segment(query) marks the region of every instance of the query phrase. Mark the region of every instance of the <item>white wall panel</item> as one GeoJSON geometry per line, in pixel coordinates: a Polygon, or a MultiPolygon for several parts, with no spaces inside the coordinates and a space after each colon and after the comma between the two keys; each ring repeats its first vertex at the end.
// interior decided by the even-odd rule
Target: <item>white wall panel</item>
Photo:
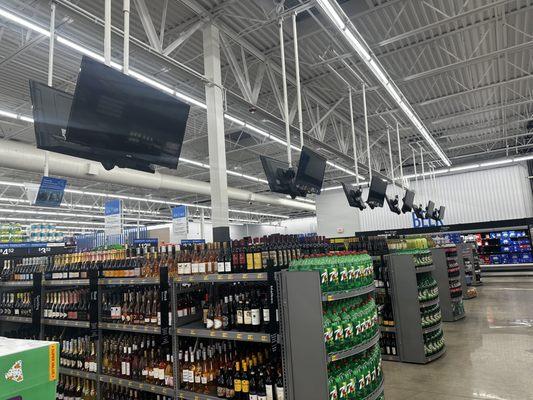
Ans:
{"type": "MultiPolygon", "coordinates": [[[[467,223],[533,217],[533,198],[529,184],[527,168],[524,164],[486,170],[475,171],[446,176],[437,177],[434,183],[428,179],[424,182],[411,182],[411,186],[416,192],[415,203],[423,203],[424,207],[431,198],[438,208],[443,203],[446,207],[445,224],[467,223]]],[[[339,236],[335,231],[335,226],[344,224],[351,228],[345,221],[357,221],[357,225],[349,234],[359,231],[409,228],[413,227],[412,214],[400,215],[393,214],[385,203],[384,209],[365,210],[361,212],[348,206],[342,190],[323,192],[317,203],[318,235],[339,236]],[[357,212],[357,218],[353,217],[357,212]]],[[[395,194],[403,195],[397,187],[389,186],[387,193],[391,197],[395,194]]],[[[367,189],[363,197],[367,199],[367,189]]]]}

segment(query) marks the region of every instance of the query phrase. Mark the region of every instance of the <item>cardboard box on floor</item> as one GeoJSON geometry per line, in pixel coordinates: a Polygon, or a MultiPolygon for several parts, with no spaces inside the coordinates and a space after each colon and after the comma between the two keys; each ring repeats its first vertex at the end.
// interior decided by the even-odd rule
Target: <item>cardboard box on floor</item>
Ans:
{"type": "Polygon", "coordinates": [[[55,400],[56,388],[59,373],[58,368],[59,346],[56,342],[37,341],[17,339],[11,339],[0,337],[0,400],[55,400]]]}

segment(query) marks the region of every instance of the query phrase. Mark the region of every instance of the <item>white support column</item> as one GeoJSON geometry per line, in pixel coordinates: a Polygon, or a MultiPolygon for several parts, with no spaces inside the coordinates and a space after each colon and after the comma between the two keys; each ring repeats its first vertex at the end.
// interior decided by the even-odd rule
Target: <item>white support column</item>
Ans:
{"type": "Polygon", "coordinates": [[[124,27],[124,33],[123,56],[123,73],[128,75],[129,71],[129,59],[130,25],[130,0],[124,0],[123,3],[124,27]]]}
{"type": "Polygon", "coordinates": [[[109,66],[111,65],[111,17],[111,0],[105,0],[105,5],[104,36],[104,56],[105,64],[109,66]]]}
{"type": "Polygon", "coordinates": [[[212,213],[211,218],[213,226],[213,241],[229,241],[229,221],[225,142],[224,127],[224,114],[220,54],[220,36],[219,29],[209,22],[203,30],[204,69],[206,77],[215,84],[207,83],[205,87],[207,111],[208,145],[209,151],[211,196],[212,213]]]}
{"type": "Polygon", "coordinates": [[[51,87],[53,86],[53,65],[55,45],[55,24],[56,6],[55,2],[52,2],[51,5],[50,28],[49,51],[48,76],[48,86],[51,87]]]}

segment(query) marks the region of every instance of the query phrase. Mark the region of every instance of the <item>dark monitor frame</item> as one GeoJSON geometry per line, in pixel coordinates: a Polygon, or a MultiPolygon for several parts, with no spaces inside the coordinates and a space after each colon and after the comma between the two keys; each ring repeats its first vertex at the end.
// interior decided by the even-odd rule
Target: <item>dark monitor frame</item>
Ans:
{"type": "Polygon", "coordinates": [[[324,178],[327,159],[311,149],[303,145],[300,155],[300,157],[295,179],[295,184],[297,188],[301,188],[306,190],[306,192],[311,193],[320,194],[324,178]],[[321,173],[318,179],[305,173],[306,167],[302,164],[306,162],[306,158],[310,160],[314,158],[313,162],[320,162],[321,173]]]}
{"type": "Polygon", "coordinates": [[[291,195],[291,186],[289,182],[285,179],[289,170],[289,164],[285,162],[266,156],[260,154],[260,159],[271,191],[277,193],[287,194],[291,195]]]}
{"type": "Polygon", "coordinates": [[[388,184],[379,177],[373,177],[370,185],[369,190],[367,202],[372,208],[377,207],[383,207],[385,200],[386,195],[386,191],[388,184]]]}
{"type": "Polygon", "coordinates": [[[413,209],[414,204],[415,192],[411,190],[407,189],[402,200],[403,201],[402,210],[403,213],[411,212],[413,209]]]}

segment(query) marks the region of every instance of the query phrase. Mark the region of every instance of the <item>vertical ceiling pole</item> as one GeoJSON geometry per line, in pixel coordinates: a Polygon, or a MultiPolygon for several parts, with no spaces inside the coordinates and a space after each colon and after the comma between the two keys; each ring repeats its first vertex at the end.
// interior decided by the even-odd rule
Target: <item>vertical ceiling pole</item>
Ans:
{"type": "Polygon", "coordinates": [[[420,156],[422,173],[423,187],[423,193],[425,199],[425,197],[427,192],[426,191],[425,171],[424,162],[424,158],[423,149],[421,145],[419,143],[420,151],[420,156]]]}
{"type": "Polygon", "coordinates": [[[415,185],[418,192],[419,187],[418,186],[418,185],[416,159],[416,153],[414,147],[411,147],[412,151],[413,164],[414,168],[415,185]]]}
{"type": "Polygon", "coordinates": [[[393,185],[395,182],[394,174],[393,163],[392,152],[390,134],[390,128],[387,124],[387,132],[388,146],[389,158],[390,164],[391,178],[393,185]]]}
{"type": "Polygon", "coordinates": [[[399,124],[396,120],[396,131],[398,150],[399,164],[400,170],[400,174],[402,185],[404,185],[403,165],[402,155],[401,150],[401,146],[399,128],[399,124]]]}
{"type": "Polygon", "coordinates": [[[294,46],[295,62],[295,72],[296,88],[298,119],[298,123],[300,135],[300,147],[303,148],[304,144],[303,119],[302,114],[301,84],[300,78],[299,55],[297,25],[296,16],[297,18],[297,13],[294,13],[292,17],[293,35],[294,46]]]}
{"type": "Polygon", "coordinates": [[[123,62],[123,70],[124,74],[129,74],[129,59],[130,25],[130,0],[124,0],[123,3],[124,28],[123,57],[124,57],[123,62]]]}
{"type": "Polygon", "coordinates": [[[111,18],[112,20],[111,12],[112,14],[111,7],[111,0],[105,0],[105,9],[104,32],[104,60],[106,65],[110,66],[111,64],[111,18]]]}
{"type": "Polygon", "coordinates": [[[371,182],[372,178],[371,158],[370,153],[370,142],[369,137],[368,122],[367,113],[366,92],[366,86],[363,82],[362,87],[363,100],[364,116],[365,129],[366,143],[367,150],[368,164],[369,178],[369,182],[371,182]]]}
{"type": "Polygon", "coordinates": [[[287,147],[287,155],[288,163],[291,168],[292,164],[291,143],[290,130],[289,117],[288,94],[287,89],[286,66],[285,58],[284,39],[283,22],[283,18],[279,18],[279,27],[280,49],[281,53],[282,75],[283,97],[284,102],[283,107],[283,112],[284,116],[286,137],[287,147]]]}
{"type": "Polygon", "coordinates": [[[55,40],[55,25],[56,5],[54,1],[51,4],[50,25],[49,30],[50,28],[49,51],[48,74],[48,81],[47,83],[49,87],[53,87],[53,62],[54,58],[55,40]]]}
{"type": "Polygon", "coordinates": [[[209,152],[211,196],[211,203],[212,209],[211,218],[213,226],[213,242],[224,242],[229,241],[229,215],[225,142],[224,119],[224,101],[220,54],[220,31],[211,21],[203,29],[204,74],[208,80],[205,86],[207,113],[208,147],[209,152]]]}
{"type": "Polygon", "coordinates": [[[353,152],[355,172],[356,176],[356,183],[358,187],[360,184],[359,178],[358,163],[357,150],[356,141],[355,126],[353,110],[352,88],[349,85],[349,96],[350,118],[351,126],[352,140],[353,152]]]}
{"type": "Polygon", "coordinates": [[[204,208],[201,208],[200,211],[200,239],[204,239],[205,241],[205,221],[204,208]]]}

